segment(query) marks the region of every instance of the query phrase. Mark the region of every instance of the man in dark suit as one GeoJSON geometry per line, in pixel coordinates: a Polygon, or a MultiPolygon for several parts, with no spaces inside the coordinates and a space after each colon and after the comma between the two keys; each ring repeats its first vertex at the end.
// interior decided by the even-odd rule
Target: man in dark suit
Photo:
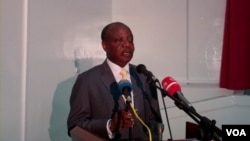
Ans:
{"type": "Polygon", "coordinates": [[[103,49],[106,53],[107,59],[100,65],[96,66],[85,72],[79,75],[72,90],[70,101],[70,112],[68,118],[68,129],[70,133],[70,130],[77,126],[86,130],[106,140],[111,140],[109,139],[118,140],[130,139],[137,140],[149,140],[149,133],[137,118],[132,113],[130,110],[126,110],[126,104],[122,98],[121,93],[118,86],[118,82],[121,80],[120,69],[123,68],[127,70],[128,74],[127,79],[131,82],[132,86],[131,94],[133,107],[135,108],[139,116],[150,129],[154,140],[158,140],[157,131],[157,124],[162,122],[161,116],[159,108],[156,89],[150,86],[146,81],[146,77],[136,72],[136,66],[129,63],[133,56],[134,50],[133,35],[129,27],[123,23],[119,22],[115,22],[109,24],[103,28],[101,35],[103,49]]]}

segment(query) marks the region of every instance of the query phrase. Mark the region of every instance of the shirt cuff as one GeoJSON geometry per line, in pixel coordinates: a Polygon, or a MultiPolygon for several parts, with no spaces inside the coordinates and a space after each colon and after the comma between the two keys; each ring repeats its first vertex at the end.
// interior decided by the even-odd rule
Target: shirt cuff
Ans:
{"type": "Polygon", "coordinates": [[[106,127],[109,138],[112,139],[114,138],[114,135],[110,130],[111,123],[111,119],[110,118],[107,122],[106,127]]]}

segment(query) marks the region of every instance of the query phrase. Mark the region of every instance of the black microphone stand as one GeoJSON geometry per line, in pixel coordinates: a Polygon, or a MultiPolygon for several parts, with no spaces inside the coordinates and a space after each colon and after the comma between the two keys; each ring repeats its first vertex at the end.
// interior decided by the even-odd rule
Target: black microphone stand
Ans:
{"type": "MultiPolygon", "coordinates": [[[[150,84],[151,84],[161,91],[163,99],[166,95],[167,96],[173,100],[174,100],[175,104],[178,108],[183,110],[186,113],[195,121],[199,124],[200,130],[200,135],[198,135],[197,139],[204,141],[210,141],[213,139],[215,139],[217,141],[221,141],[220,137],[222,136],[222,130],[215,126],[216,122],[215,120],[211,120],[204,116],[202,116],[199,114],[193,109],[189,108],[186,104],[182,102],[178,99],[168,94],[168,92],[160,87],[151,82],[150,84]]],[[[165,108],[165,104],[163,103],[164,104],[164,108],[165,108]]]]}
{"type": "MultiPolygon", "coordinates": [[[[169,121],[167,112],[166,105],[164,99],[164,98],[166,95],[166,94],[162,92],[162,89],[160,83],[158,79],[154,80],[150,77],[149,78],[148,76],[147,81],[151,86],[157,87],[156,88],[161,90],[161,93],[163,105],[165,114],[167,120],[166,120],[168,125],[169,131],[170,139],[168,139],[168,141],[172,141],[173,139],[171,130],[169,121]],[[158,87],[156,84],[156,83],[160,85],[158,87]]],[[[162,140],[161,138],[160,140],[162,140]]]]}

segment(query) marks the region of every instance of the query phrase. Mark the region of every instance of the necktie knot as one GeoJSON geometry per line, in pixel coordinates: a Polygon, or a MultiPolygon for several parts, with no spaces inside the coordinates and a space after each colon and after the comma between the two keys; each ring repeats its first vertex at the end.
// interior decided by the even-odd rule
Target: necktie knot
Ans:
{"type": "Polygon", "coordinates": [[[122,78],[122,80],[126,80],[127,78],[127,70],[123,68],[122,68],[120,72],[120,74],[122,78]]]}

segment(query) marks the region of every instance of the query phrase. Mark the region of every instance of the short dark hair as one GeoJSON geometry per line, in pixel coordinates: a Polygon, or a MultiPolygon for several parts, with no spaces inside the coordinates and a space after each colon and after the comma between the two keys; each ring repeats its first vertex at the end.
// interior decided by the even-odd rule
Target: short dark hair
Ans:
{"type": "Polygon", "coordinates": [[[116,25],[120,25],[126,27],[130,30],[130,28],[128,26],[121,22],[113,22],[109,24],[104,27],[101,33],[101,40],[103,41],[107,39],[107,36],[110,28],[116,25]]]}

